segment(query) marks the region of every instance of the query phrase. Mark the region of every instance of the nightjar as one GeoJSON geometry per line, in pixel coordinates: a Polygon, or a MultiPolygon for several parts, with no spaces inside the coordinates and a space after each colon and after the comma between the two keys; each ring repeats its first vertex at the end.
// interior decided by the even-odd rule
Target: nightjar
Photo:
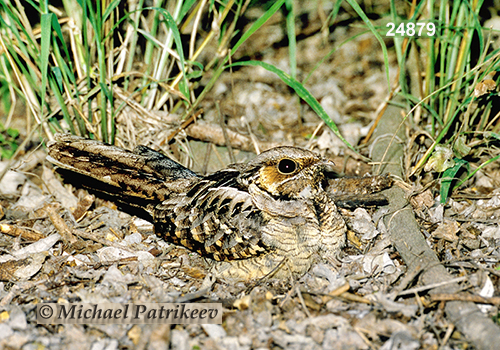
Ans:
{"type": "Polygon", "coordinates": [[[200,176],[158,152],[144,146],[139,146],[130,151],[100,142],[66,134],[56,134],[56,140],[48,144],[49,155],[48,160],[58,166],[85,176],[96,183],[86,182],[87,186],[114,197],[115,201],[144,210],[154,225],[155,233],[167,241],[184,247],[212,261],[212,272],[218,277],[233,281],[248,281],[266,276],[282,279],[301,276],[307,272],[317,257],[334,256],[345,244],[346,225],[333,200],[324,190],[326,172],[332,171],[332,162],[304,149],[293,147],[277,147],[264,152],[245,164],[234,164],[207,176],[200,176]]]}

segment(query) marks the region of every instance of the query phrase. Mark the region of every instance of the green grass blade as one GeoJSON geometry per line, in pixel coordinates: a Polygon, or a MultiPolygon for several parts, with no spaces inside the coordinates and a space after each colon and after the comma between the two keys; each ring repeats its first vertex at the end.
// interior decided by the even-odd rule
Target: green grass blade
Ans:
{"type": "MultiPolygon", "coordinates": [[[[260,28],[261,28],[266,21],[280,9],[280,7],[284,4],[286,0],[279,0],[272,5],[258,20],[254,22],[250,28],[246,31],[233,47],[231,51],[232,56],[242,44],[254,33],[260,28]]],[[[227,61],[227,58],[224,63],[224,65],[227,61]]]]}
{"type": "Polygon", "coordinates": [[[382,38],[376,29],[367,16],[355,0],[346,0],[361,18],[365,23],[379,42],[381,46],[383,53],[385,69],[386,73],[386,77],[389,91],[391,90],[391,86],[389,72],[389,61],[387,49],[385,44],[382,38]]]}
{"type": "MultiPolygon", "coordinates": [[[[52,92],[60,107],[63,114],[63,117],[68,125],[70,129],[70,132],[74,134],[75,130],[65,102],[63,97],[59,90],[56,80],[50,78],[49,82],[52,92]]],[[[59,125],[60,124],[56,124],[56,129],[57,127],[58,131],[62,131],[62,130],[59,125]]]]}
{"type": "Polygon", "coordinates": [[[296,77],[297,67],[296,37],[295,28],[295,18],[293,4],[293,0],[286,0],[286,8],[288,12],[286,18],[286,24],[287,32],[289,47],[290,74],[294,78],[296,77]]]}
{"type": "Polygon", "coordinates": [[[108,6],[102,16],[102,23],[103,23],[107,20],[110,15],[115,9],[121,1],[119,0],[113,0],[108,6]]]}
{"type": "Polygon", "coordinates": [[[186,0],[188,1],[184,1],[184,3],[183,3],[179,14],[179,18],[181,19],[185,17],[185,16],[196,1],[197,0],[186,0]]]}
{"type": "Polygon", "coordinates": [[[41,103],[40,102],[41,116],[44,116],[45,99],[47,82],[48,78],[48,70],[49,64],[48,60],[49,56],[51,39],[52,29],[52,18],[53,14],[41,14],[41,43],[40,62],[40,66],[42,78],[40,93],[41,103]]]}
{"type": "Polygon", "coordinates": [[[458,188],[464,183],[475,175],[476,173],[487,165],[492,163],[500,159],[500,154],[488,160],[482,164],[477,168],[473,171],[468,174],[467,177],[460,181],[454,188],[454,190],[458,188]]]}
{"type": "Polygon", "coordinates": [[[447,169],[443,172],[443,176],[441,180],[440,195],[440,203],[445,204],[449,195],[452,182],[456,180],[455,176],[462,167],[467,165],[467,169],[469,163],[462,159],[454,158],[455,164],[453,167],[447,169]]]}
{"type": "Polygon", "coordinates": [[[286,0],[279,0],[272,5],[257,21],[253,23],[250,27],[242,36],[233,47],[230,52],[230,56],[226,56],[217,69],[213,74],[211,78],[190,108],[184,113],[181,119],[184,120],[187,116],[191,114],[201,101],[211,89],[225,68],[225,64],[229,61],[229,57],[233,55],[241,45],[267,21],[272,15],[278,11],[285,1],[286,0]]]}
{"type": "Polygon", "coordinates": [[[168,12],[163,9],[158,9],[164,17],[167,24],[173,35],[176,46],[176,51],[179,55],[181,70],[183,75],[182,80],[184,83],[179,85],[182,94],[186,97],[189,102],[190,99],[190,95],[188,82],[186,77],[185,68],[185,61],[182,43],[179,30],[178,31],[177,25],[173,17],[168,12]]]}
{"type": "Polygon", "coordinates": [[[269,71],[278,75],[281,80],[295,91],[299,97],[300,97],[312,108],[325,123],[342,141],[348,147],[353,151],[358,154],[357,150],[341,135],[335,123],[331,119],[320,104],[304,86],[294,78],[285,72],[268,63],[259,61],[244,61],[234,63],[225,67],[226,68],[234,66],[259,66],[269,71]]]}

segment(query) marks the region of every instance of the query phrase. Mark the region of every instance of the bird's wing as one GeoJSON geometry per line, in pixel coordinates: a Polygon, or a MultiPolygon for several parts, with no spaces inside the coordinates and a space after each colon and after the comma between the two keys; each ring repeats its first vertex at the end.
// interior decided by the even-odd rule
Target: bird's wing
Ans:
{"type": "Polygon", "coordinates": [[[262,241],[262,229],[267,222],[262,213],[254,204],[251,196],[245,189],[240,187],[235,180],[239,173],[238,169],[225,169],[214,174],[197,183],[186,194],[164,202],[156,207],[153,213],[155,221],[155,231],[160,234],[167,240],[196,252],[202,256],[211,258],[218,261],[225,261],[243,259],[259,256],[272,249],[262,241]]]}

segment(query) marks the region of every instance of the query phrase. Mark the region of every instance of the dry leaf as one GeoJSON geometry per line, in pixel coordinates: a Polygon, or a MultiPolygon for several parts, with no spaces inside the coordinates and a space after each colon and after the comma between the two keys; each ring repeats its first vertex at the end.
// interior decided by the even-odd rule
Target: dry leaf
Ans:
{"type": "Polygon", "coordinates": [[[452,220],[444,220],[432,234],[432,236],[439,239],[443,239],[450,242],[456,242],[458,239],[457,233],[458,233],[460,229],[459,225],[456,221],[452,220]]]}
{"type": "Polygon", "coordinates": [[[490,79],[486,79],[481,82],[477,84],[474,90],[474,95],[475,97],[479,97],[495,89],[496,88],[496,84],[494,80],[490,79]]]}
{"type": "Polygon", "coordinates": [[[433,206],[434,204],[434,198],[431,191],[428,188],[426,191],[422,192],[415,196],[410,199],[411,203],[412,204],[414,208],[420,208],[424,207],[429,208],[433,206]]]}

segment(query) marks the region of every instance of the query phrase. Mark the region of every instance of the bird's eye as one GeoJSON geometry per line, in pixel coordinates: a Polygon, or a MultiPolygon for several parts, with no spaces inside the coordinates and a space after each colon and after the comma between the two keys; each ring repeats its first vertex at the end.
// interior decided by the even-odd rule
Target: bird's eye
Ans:
{"type": "Polygon", "coordinates": [[[280,160],[280,162],[278,164],[278,171],[283,174],[290,174],[294,172],[297,168],[297,163],[294,161],[290,159],[286,159],[287,158],[280,160]]]}

